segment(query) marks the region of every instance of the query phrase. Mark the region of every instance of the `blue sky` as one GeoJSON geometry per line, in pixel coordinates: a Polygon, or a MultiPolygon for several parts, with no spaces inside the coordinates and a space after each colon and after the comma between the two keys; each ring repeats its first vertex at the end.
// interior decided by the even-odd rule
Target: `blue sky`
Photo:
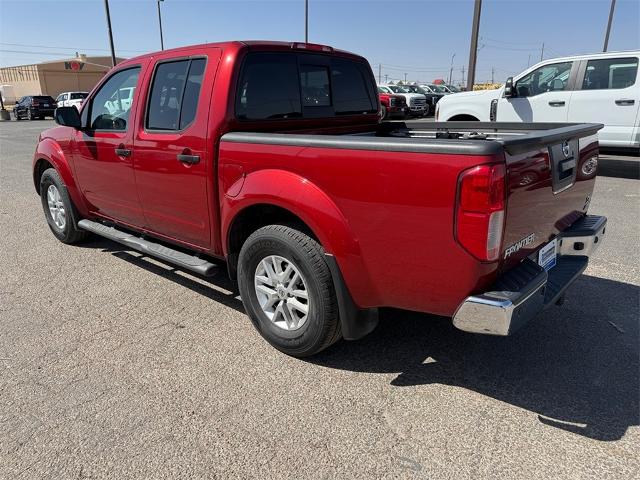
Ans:
{"type": "MultiPolygon", "coordinates": [[[[455,54],[453,79],[460,82],[462,67],[468,64],[470,30],[474,0],[310,0],[309,40],[356,52],[368,58],[377,76],[378,63],[389,80],[403,79],[427,81],[448,76],[452,55],[455,54]]],[[[483,0],[476,81],[490,80],[493,67],[496,81],[503,81],[508,75],[517,73],[540,59],[542,42],[546,43],[544,58],[601,51],[611,0],[483,0]]],[[[73,56],[76,51],[90,55],[109,55],[103,0],[62,1],[0,0],[0,66],[16,65],[73,56]]],[[[267,39],[291,41],[304,39],[304,0],[199,0],[165,0],[162,5],[165,48],[199,43],[238,39],[267,39]]],[[[116,55],[126,57],[160,49],[155,0],[110,0],[110,4],[116,55]]],[[[609,51],[640,49],[640,0],[618,0],[609,45],[609,51]]]]}

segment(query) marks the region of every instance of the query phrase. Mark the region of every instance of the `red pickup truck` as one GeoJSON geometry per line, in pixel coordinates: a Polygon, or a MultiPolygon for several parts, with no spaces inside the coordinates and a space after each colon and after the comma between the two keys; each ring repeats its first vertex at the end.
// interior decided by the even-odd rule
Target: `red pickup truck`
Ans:
{"type": "Polygon", "coordinates": [[[400,95],[386,93],[378,87],[378,94],[381,107],[381,112],[380,116],[383,120],[389,118],[405,118],[407,115],[408,109],[405,98],[400,95]]]}
{"type": "Polygon", "coordinates": [[[378,307],[386,306],[451,316],[456,327],[469,332],[506,335],[563,297],[563,292],[586,267],[588,259],[605,235],[606,218],[587,214],[595,180],[598,151],[596,124],[382,123],[374,76],[364,57],[315,44],[238,41],[173,49],[129,59],[113,68],[89,95],[80,112],[67,106],[56,109],[57,126],[40,134],[33,162],[33,178],[50,229],[60,241],[71,244],[83,240],[91,232],[201,275],[213,276],[223,264],[237,284],[247,312],[260,334],[279,350],[295,356],[310,356],[342,338],[358,339],[376,327],[378,307]]]}

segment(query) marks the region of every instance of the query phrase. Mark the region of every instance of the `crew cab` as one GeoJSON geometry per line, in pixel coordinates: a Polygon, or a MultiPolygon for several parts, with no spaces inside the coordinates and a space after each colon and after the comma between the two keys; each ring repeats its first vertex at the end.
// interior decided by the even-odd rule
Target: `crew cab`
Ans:
{"type": "Polygon", "coordinates": [[[400,95],[404,97],[409,108],[409,114],[413,116],[422,116],[427,115],[429,110],[426,98],[423,94],[416,93],[412,93],[406,86],[386,84],[388,85],[379,85],[378,88],[385,93],[400,95]]]}
{"type": "Polygon", "coordinates": [[[386,93],[378,87],[378,93],[381,106],[381,118],[383,119],[397,117],[404,118],[407,114],[408,110],[404,96],[386,93]]]}
{"type": "Polygon", "coordinates": [[[56,100],[57,107],[66,106],[74,106],[79,110],[82,103],[87,96],[89,92],[64,92],[59,94],[56,100]]]}
{"type": "Polygon", "coordinates": [[[438,103],[436,118],[443,121],[567,122],[595,122],[604,124],[604,128],[599,132],[599,143],[601,147],[629,149],[640,152],[640,78],[638,72],[638,64],[640,60],[640,51],[591,54],[546,60],[531,67],[515,77],[510,77],[502,88],[495,90],[464,92],[448,96],[438,103]]]}
{"type": "Polygon", "coordinates": [[[326,46],[304,43],[234,41],[167,50],[126,60],[112,69],[91,92],[79,112],[73,106],[56,109],[57,126],[41,133],[33,159],[33,179],[50,231],[63,243],[74,244],[94,233],[199,276],[215,276],[223,267],[237,285],[248,316],[260,334],[275,347],[291,356],[311,356],[341,339],[359,339],[376,327],[379,307],[393,307],[450,316],[455,326],[468,332],[509,335],[545,308],[561,300],[566,288],[578,277],[605,234],[606,218],[587,214],[596,176],[597,124],[381,123],[375,80],[368,62],[363,57],[326,46]],[[123,90],[131,91],[131,102],[114,102],[123,90]]]}

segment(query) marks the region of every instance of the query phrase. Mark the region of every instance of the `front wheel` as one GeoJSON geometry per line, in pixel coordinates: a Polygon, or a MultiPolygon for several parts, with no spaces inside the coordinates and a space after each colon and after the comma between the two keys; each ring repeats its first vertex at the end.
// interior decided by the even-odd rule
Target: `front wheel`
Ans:
{"type": "Polygon", "coordinates": [[[42,175],[40,183],[40,188],[41,202],[48,225],[55,237],[65,244],[72,244],[77,243],[85,239],[90,234],[78,227],[76,222],[77,216],[75,209],[64,184],[57,171],[53,168],[49,168],[42,175]]]}
{"type": "Polygon", "coordinates": [[[27,118],[30,122],[31,121],[35,118],[34,117],[33,113],[31,109],[28,109],[27,112],[27,118]]]}
{"type": "Polygon", "coordinates": [[[388,115],[388,112],[386,106],[382,105],[381,106],[381,116],[382,120],[383,120],[387,119],[388,115]]]}
{"type": "Polygon", "coordinates": [[[238,270],[238,283],[244,306],[255,327],[264,338],[277,349],[291,356],[304,357],[320,352],[340,339],[341,332],[335,291],[329,269],[324,257],[324,251],[318,242],[299,230],[283,225],[271,225],[259,229],[246,240],[240,252],[238,270]]]}

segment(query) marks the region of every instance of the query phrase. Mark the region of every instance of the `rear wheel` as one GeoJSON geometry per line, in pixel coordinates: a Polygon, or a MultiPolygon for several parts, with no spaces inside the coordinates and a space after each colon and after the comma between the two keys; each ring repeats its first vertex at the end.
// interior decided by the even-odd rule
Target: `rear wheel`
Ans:
{"type": "Polygon", "coordinates": [[[87,238],[89,234],[77,226],[78,215],[65,187],[57,171],[53,168],[49,168],[42,175],[40,183],[40,189],[41,201],[47,222],[53,234],[62,242],[68,244],[77,243],[87,238]]]}
{"type": "Polygon", "coordinates": [[[14,116],[16,121],[20,121],[21,119],[19,113],[17,109],[14,109],[14,116]]]}
{"type": "Polygon", "coordinates": [[[283,225],[271,225],[259,229],[248,238],[242,247],[239,258],[238,280],[240,292],[246,311],[260,334],[273,346],[286,354],[298,357],[306,357],[319,352],[339,340],[341,335],[336,296],[328,265],[325,260],[323,248],[312,238],[299,230],[283,225]]]}

